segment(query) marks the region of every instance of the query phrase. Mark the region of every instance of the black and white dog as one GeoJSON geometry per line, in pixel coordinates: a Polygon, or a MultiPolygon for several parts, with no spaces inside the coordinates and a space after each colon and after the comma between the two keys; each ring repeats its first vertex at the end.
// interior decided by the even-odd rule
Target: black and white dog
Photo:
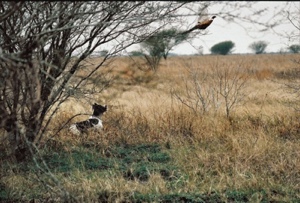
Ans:
{"type": "Polygon", "coordinates": [[[103,113],[107,111],[107,105],[103,106],[96,103],[95,102],[92,106],[93,112],[92,116],[87,120],[75,123],[70,126],[70,129],[73,134],[79,135],[85,133],[87,133],[88,129],[93,128],[97,130],[99,130],[103,128],[102,119],[101,121],[100,117],[103,113]]]}

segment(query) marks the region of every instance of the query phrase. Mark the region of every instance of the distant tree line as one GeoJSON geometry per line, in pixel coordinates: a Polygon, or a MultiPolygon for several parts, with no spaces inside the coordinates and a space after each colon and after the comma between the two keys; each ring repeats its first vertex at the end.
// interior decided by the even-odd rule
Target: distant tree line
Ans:
{"type": "MultiPolygon", "coordinates": [[[[157,70],[159,63],[162,58],[166,59],[169,54],[170,50],[184,41],[189,37],[185,35],[178,35],[179,31],[173,30],[165,30],[149,38],[141,44],[143,50],[137,51],[133,51],[129,54],[132,56],[144,56],[146,60],[148,65],[150,66],[152,70],[157,70]]],[[[210,49],[211,54],[222,55],[226,55],[230,54],[234,51],[235,43],[231,41],[224,41],[213,45],[210,49]]],[[[250,44],[248,48],[255,54],[261,54],[266,53],[266,49],[269,43],[265,41],[260,40],[254,42],[250,44]]],[[[295,44],[286,48],[287,52],[294,53],[300,53],[300,45],[295,44]]]]}

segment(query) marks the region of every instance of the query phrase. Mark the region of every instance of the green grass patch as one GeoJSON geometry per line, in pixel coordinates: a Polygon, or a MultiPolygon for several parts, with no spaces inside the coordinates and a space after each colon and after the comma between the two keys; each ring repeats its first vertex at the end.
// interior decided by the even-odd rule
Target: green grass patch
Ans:
{"type": "Polygon", "coordinates": [[[107,170],[113,167],[113,163],[111,160],[94,153],[83,150],[79,151],[80,150],[75,150],[68,153],[56,153],[49,155],[47,155],[43,156],[43,158],[47,164],[50,169],[55,171],[58,172],[67,172],[71,171],[75,169],[84,170],[107,170]]]}
{"type": "Polygon", "coordinates": [[[157,173],[161,174],[164,179],[168,180],[172,180],[177,169],[176,167],[169,163],[171,159],[170,155],[166,152],[163,151],[161,146],[157,144],[140,144],[138,145],[129,145],[117,146],[107,150],[106,155],[109,157],[114,159],[119,165],[119,169],[123,175],[124,178],[128,180],[133,180],[137,179],[141,181],[147,181],[152,173],[157,173]]]}

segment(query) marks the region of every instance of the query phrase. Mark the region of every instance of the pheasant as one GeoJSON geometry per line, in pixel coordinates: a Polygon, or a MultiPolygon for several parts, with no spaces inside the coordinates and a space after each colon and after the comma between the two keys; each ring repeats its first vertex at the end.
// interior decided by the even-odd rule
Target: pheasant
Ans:
{"type": "Polygon", "coordinates": [[[214,18],[216,18],[216,16],[212,16],[209,20],[209,18],[207,18],[203,20],[199,20],[197,24],[198,25],[196,25],[192,28],[182,33],[182,34],[186,34],[191,32],[197,29],[204,30],[213,22],[214,18]]]}

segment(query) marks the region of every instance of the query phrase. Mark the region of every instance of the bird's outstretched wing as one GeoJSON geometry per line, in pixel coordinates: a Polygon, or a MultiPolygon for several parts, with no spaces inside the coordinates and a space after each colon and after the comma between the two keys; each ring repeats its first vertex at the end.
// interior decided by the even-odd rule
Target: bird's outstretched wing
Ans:
{"type": "Polygon", "coordinates": [[[197,24],[199,24],[210,19],[209,15],[208,14],[208,8],[206,7],[204,8],[200,11],[199,10],[199,14],[197,15],[199,15],[198,19],[197,24]]]}

